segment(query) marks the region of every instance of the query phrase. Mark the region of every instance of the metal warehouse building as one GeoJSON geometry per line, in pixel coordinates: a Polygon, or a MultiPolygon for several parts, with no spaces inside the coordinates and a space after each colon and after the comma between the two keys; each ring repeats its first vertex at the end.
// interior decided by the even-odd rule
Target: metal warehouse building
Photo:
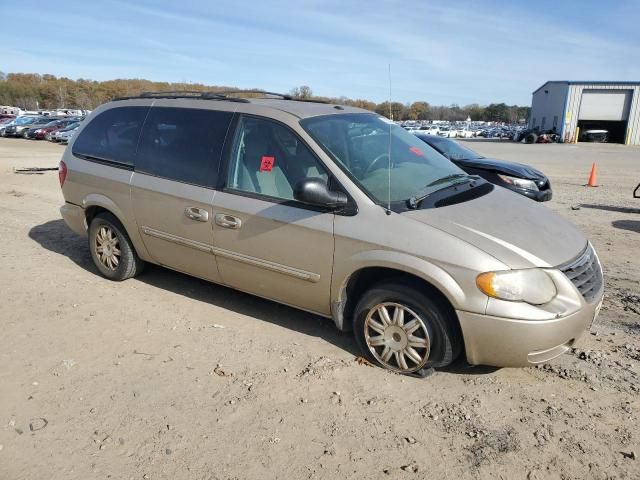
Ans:
{"type": "Polygon", "coordinates": [[[609,142],[636,145],[640,144],[640,82],[586,81],[548,81],[533,92],[529,128],[538,128],[542,131],[555,129],[561,136],[564,142],[582,141],[580,132],[595,129],[609,130],[609,142]]]}

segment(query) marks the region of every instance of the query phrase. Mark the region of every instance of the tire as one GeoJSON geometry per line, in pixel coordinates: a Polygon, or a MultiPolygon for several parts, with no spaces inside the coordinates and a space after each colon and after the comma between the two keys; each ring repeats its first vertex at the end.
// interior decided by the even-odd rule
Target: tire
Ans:
{"type": "Polygon", "coordinates": [[[104,212],[95,216],[92,220],[88,232],[90,253],[96,267],[103,276],[111,280],[120,281],[134,277],[144,269],[144,263],[138,256],[124,228],[117,218],[110,213],[104,212]],[[99,252],[100,248],[105,255],[99,252]]]}
{"type": "Polygon", "coordinates": [[[354,335],[363,355],[370,361],[384,368],[403,374],[410,374],[422,370],[447,366],[456,359],[462,348],[462,341],[457,322],[452,316],[452,310],[441,301],[431,296],[423,290],[393,282],[384,282],[374,286],[363,295],[356,306],[354,314],[354,335]],[[404,322],[399,322],[395,316],[399,306],[403,308],[404,322]],[[380,307],[385,306],[390,324],[386,326],[380,307]],[[407,335],[410,325],[415,326],[415,319],[419,328],[407,335]],[[404,323],[404,327],[399,327],[397,323],[404,323]],[[419,346],[426,342],[426,346],[419,346]],[[414,350],[409,352],[408,347],[414,350]]]}
{"type": "Polygon", "coordinates": [[[534,133],[530,133],[526,135],[524,139],[524,143],[529,144],[534,144],[537,142],[538,138],[538,136],[534,133]]]}

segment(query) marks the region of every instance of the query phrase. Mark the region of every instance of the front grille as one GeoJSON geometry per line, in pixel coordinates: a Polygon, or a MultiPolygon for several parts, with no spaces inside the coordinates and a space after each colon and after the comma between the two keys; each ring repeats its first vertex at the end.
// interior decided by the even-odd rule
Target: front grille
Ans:
{"type": "Polygon", "coordinates": [[[599,292],[603,283],[603,277],[601,268],[592,246],[589,244],[584,252],[576,259],[560,267],[559,268],[580,292],[587,302],[591,302],[599,292]]]}

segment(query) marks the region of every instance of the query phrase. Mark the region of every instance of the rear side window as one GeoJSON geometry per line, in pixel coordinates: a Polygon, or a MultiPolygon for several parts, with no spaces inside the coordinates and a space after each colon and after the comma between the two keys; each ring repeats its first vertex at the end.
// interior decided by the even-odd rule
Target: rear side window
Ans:
{"type": "Polygon", "coordinates": [[[73,154],[77,156],[83,156],[133,167],[137,143],[141,128],[148,111],[149,107],[120,107],[107,110],[94,118],[82,131],[73,146],[73,154]]]}
{"type": "Polygon", "coordinates": [[[215,186],[225,137],[233,114],[229,112],[181,108],[152,107],[144,126],[136,159],[136,171],[147,174],[196,185],[211,187],[215,186]]]}

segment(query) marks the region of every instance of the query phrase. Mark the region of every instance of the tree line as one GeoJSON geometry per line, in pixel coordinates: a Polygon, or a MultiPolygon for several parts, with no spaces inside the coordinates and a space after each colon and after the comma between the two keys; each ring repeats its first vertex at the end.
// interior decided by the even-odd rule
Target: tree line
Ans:
{"type": "MultiPolygon", "coordinates": [[[[91,110],[103,103],[119,97],[134,96],[146,91],[220,91],[237,89],[233,87],[186,83],[155,82],[143,79],[121,79],[98,81],[80,78],[76,80],[47,74],[21,73],[0,73],[0,104],[20,107],[25,110],[42,110],[60,108],[74,108],[91,110]]],[[[305,85],[293,88],[288,94],[295,98],[324,100],[333,103],[353,106],[366,109],[396,120],[437,120],[460,121],[470,118],[474,121],[493,121],[514,123],[527,120],[531,108],[502,103],[486,105],[473,104],[462,106],[454,104],[447,106],[432,105],[425,101],[418,101],[411,103],[387,102],[377,103],[362,99],[324,97],[314,96],[310,87],[305,85]]]]}

